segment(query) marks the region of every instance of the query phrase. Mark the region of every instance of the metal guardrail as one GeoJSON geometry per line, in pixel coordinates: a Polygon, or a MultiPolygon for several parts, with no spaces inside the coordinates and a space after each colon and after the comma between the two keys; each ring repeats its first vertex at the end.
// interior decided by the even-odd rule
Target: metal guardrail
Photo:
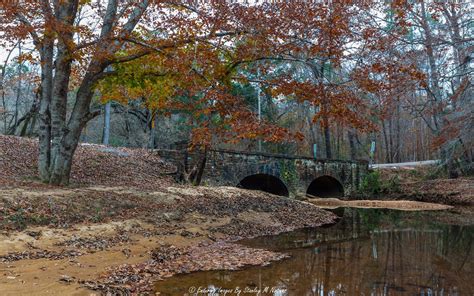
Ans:
{"type": "Polygon", "coordinates": [[[413,167],[431,165],[435,165],[440,163],[442,161],[438,160],[428,160],[426,161],[408,162],[398,163],[394,163],[376,164],[372,164],[371,163],[370,168],[389,168],[408,167],[413,167]]]}

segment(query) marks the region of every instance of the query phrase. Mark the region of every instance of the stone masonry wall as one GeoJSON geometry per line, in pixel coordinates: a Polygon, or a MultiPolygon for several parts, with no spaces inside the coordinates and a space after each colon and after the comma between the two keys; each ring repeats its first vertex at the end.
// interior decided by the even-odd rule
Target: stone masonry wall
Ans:
{"type": "MultiPolygon", "coordinates": [[[[346,196],[357,189],[360,185],[363,177],[368,173],[368,163],[363,161],[353,162],[349,161],[327,160],[317,160],[309,158],[305,158],[281,155],[259,153],[259,154],[230,151],[217,150],[212,150],[208,152],[206,165],[202,181],[202,185],[227,186],[235,186],[239,184],[241,180],[248,176],[259,174],[267,174],[278,178],[286,185],[291,196],[300,195],[304,195],[312,181],[321,176],[330,176],[338,180],[344,186],[344,192],[346,196]]],[[[184,151],[170,150],[161,150],[157,152],[162,157],[178,164],[178,168],[184,168],[183,164],[184,160],[184,151]]],[[[187,160],[190,165],[198,158],[196,153],[190,153],[187,160]]]]}

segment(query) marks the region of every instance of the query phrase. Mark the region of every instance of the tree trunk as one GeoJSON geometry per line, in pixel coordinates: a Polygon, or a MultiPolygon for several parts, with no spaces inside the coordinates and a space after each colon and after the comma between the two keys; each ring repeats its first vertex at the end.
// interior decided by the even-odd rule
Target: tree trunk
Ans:
{"type": "Polygon", "coordinates": [[[8,127],[7,124],[7,120],[6,111],[7,113],[6,98],[4,88],[4,80],[6,72],[6,69],[11,55],[16,47],[15,45],[11,50],[9,50],[5,60],[1,69],[0,86],[0,92],[2,100],[2,105],[4,114],[3,118],[4,118],[3,126],[5,135],[7,132],[8,127]]]}
{"type": "MultiPolygon", "coordinates": [[[[310,155],[315,158],[317,158],[319,153],[317,153],[317,150],[315,155],[314,151],[314,147],[315,143],[317,146],[318,142],[318,137],[317,128],[313,122],[312,120],[313,116],[310,116],[311,113],[307,114],[306,114],[308,126],[309,126],[311,139],[310,155]]],[[[316,110],[313,110],[313,113],[316,113],[316,110]]],[[[313,109],[315,108],[314,106],[313,109]]]]}
{"type": "Polygon", "coordinates": [[[401,114],[401,110],[400,101],[401,100],[397,99],[396,116],[396,130],[395,149],[395,162],[399,162],[398,163],[402,162],[401,147],[401,130],[400,132],[401,126],[401,120],[400,118],[401,114]]]}
{"type": "MultiPolygon", "coordinates": [[[[21,129],[19,135],[19,136],[23,137],[27,134],[27,130],[30,125],[30,121],[33,125],[38,112],[39,106],[39,101],[35,100],[29,111],[22,118],[18,119],[17,123],[8,130],[8,134],[13,135],[17,134],[17,130],[21,125],[21,129]]],[[[31,131],[31,126],[30,129],[31,131]]]]}
{"type": "MultiPolygon", "coordinates": [[[[461,24],[460,14],[454,4],[443,4],[443,12],[448,22],[448,26],[451,39],[451,46],[457,61],[456,72],[451,83],[453,91],[452,97],[459,93],[458,98],[451,100],[454,113],[451,115],[458,118],[470,113],[466,110],[472,110],[472,93],[469,93],[468,87],[464,88],[465,82],[469,85],[468,79],[469,73],[468,69],[469,63],[469,53],[472,52],[472,46],[464,46],[469,44],[461,37],[461,24]]],[[[455,154],[455,149],[458,142],[460,146],[461,160],[460,168],[463,173],[469,173],[470,168],[472,168],[472,159],[469,155],[471,152],[469,146],[464,144],[463,138],[467,139],[472,138],[472,132],[467,131],[473,129],[467,124],[464,128],[459,127],[460,131],[457,137],[457,141],[453,141],[454,143],[452,149],[451,157],[447,161],[447,166],[449,177],[456,177],[457,174],[453,165],[455,154]],[[463,166],[468,169],[464,170],[463,166]]]]}
{"type": "Polygon", "coordinates": [[[384,141],[385,147],[385,162],[391,163],[390,162],[390,155],[389,142],[387,133],[386,128],[385,120],[383,118],[381,122],[382,124],[382,129],[384,141]]]}
{"type": "Polygon", "coordinates": [[[51,141],[51,126],[50,105],[52,92],[53,76],[53,52],[54,40],[48,38],[44,42],[44,44],[40,52],[41,56],[41,91],[39,117],[40,121],[39,128],[39,150],[38,167],[40,178],[44,181],[49,182],[50,172],[51,141]]]}
{"type": "MultiPolygon", "coordinates": [[[[19,110],[19,102],[21,98],[22,78],[21,80],[22,65],[20,61],[19,60],[17,70],[18,78],[16,99],[15,103],[14,120],[14,126],[17,126],[18,122],[19,110]]],[[[18,53],[20,57],[22,53],[21,43],[20,41],[18,44],[18,53]]]]}
{"type": "MultiPolygon", "coordinates": [[[[114,62],[113,55],[121,49],[124,41],[110,41],[109,37],[114,33],[114,25],[116,21],[118,1],[114,0],[109,0],[104,16],[98,44],[95,53],[91,58],[76,94],[76,99],[70,116],[66,124],[67,99],[72,60],[74,56],[72,51],[75,43],[73,39],[74,33],[73,29],[80,1],[76,0],[68,1],[54,1],[53,10],[49,1],[41,1],[42,13],[53,21],[54,26],[45,25],[43,39],[38,38],[35,32],[31,33],[36,47],[40,51],[41,63],[41,94],[40,113],[39,152],[38,166],[41,179],[54,185],[62,184],[67,185],[69,181],[73,156],[79,142],[82,130],[87,122],[94,117],[89,110],[95,84],[102,76],[104,69],[114,62]],[[53,64],[54,51],[56,54],[56,59],[53,64]],[[56,38],[57,40],[56,50],[54,50],[56,38]]],[[[122,37],[132,33],[150,3],[148,0],[141,0],[132,10],[120,33],[122,37]]]]}
{"type": "Polygon", "coordinates": [[[356,146],[355,143],[354,136],[354,132],[352,128],[351,127],[348,131],[348,137],[350,149],[350,158],[352,161],[356,160],[357,156],[356,146]]]}
{"type": "Polygon", "coordinates": [[[389,162],[392,163],[394,162],[394,152],[393,135],[393,129],[392,118],[390,118],[388,122],[389,124],[388,128],[389,136],[388,138],[389,140],[390,153],[389,154],[390,157],[389,162]]]}
{"type": "Polygon", "coordinates": [[[191,184],[196,186],[200,185],[204,171],[207,160],[208,147],[206,146],[204,149],[193,153],[197,156],[193,156],[194,160],[192,164],[188,164],[188,153],[189,153],[187,149],[185,150],[184,159],[182,166],[182,179],[184,183],[191,184]]]}
{"type": "Polygon", "coordinates": [[[131,130],[130,126],[129,117],[129,112],[128,107],[129,109],[128,105],[126,108],[127,108],[125,112],[123,113],[124,119],[125,130],[126,132],[127,143],[130,147],[131,143],[130,130],[131,130]]]}
{"type": "Polygon", "coordinates": [[[53,169],[56,165],[56,161],[61,163],[64,160],[60,159],[61,149],[61,145],[64,145],[63,140],[63,136],[67,133],[66,126],[67,99],[68,93],[69,80],[71,72],[71,61],[65,44],[58,45],[58,57],[55,64],[55,75],[53,84],[53,88],[51,106],[51,142],[52,146],[51,151],[51,165],[53,169]]]}
{"type": "Polygon", "coordinates": [[[335,157],[336,159],[340,159],[341,157],[341,127],[338,123],[336,126],[336,144],[335,142],[336,148],[336,153],[335,157]]]}
{"type": "Polygon", "coordinates": [[[156,142],[155,140],[156,132],[155,128],[156,124],[156,111],[154,110],[150,110],[147,115],[147,127],[148,141],[148,145],[147,145],[149,149],[155,149],[156,147],[156,142]]]}
{"type": "Polygon", "coordinates": [[[81,132],[88,120],[89,106],[93,96],[93,85],[96,80],[93,73],[85,76],[76,96],[76,101],[66,128],[64,132],[56,153],[54,162],[51,167],[51,176],[49,182],[50,184],[59,185],[68,185],[69,183],[70,173],[72,164],[73,156],[79,142],[81,132]]]}
{"type": "Polygon", "coordinates": [[[326,123],[324,127],[325,146],[326,150],[326,157],[327,159],[331,159],[332,157],[331,145],[330,141],[331,139],[330,134],[330,130],[328,124],[326,123]]]}
{"type": "MultiPolygon", "coordinates": [[[[71,78],[72,55],[69,45],[73,43],[73,36],[74,32],[71,30],[66,30],[57,41],[57,51],[54,72],[54,77],[51,95],[51,102],[50,106],[51,114],[51,140],[50,163],[49,170],[50,174],[49,183],[55,185],[64,184],[68,184],[69,180],[70,164],[72,163],[72,156],[79,140],[81,130],[75,133],[71,130],[71,125],[78,125],[74,121],[71,114],[70,122],[66,125],[67,104],[70,76],[71,78]],[[69,167],[65,167],[68,163],[69,167]]],[[[55,15],[58,23],[66,28],[73,25],[76,15],[78,7],[78,1],[64,1],[57,4],[55,15]]],[[[79,92],[76,99],[76,104],[79,99],[79,92]]]]}
{"type": "Polygon", "coordinates": [[[104,107],[104,122],[102,138],[102,144],[107,145],[109,145],[110,130],[110,126],[111,108],[111,103],[110,101],[106,103],[104,107]]]}

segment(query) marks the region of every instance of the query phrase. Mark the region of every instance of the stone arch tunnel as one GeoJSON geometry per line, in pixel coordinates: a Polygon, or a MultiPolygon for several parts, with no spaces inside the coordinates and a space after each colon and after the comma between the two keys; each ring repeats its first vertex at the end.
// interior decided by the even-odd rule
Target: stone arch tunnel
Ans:
{"type": "MultiPolygon", "coordinates": [[[[260,153],[253,153],[225,150],[211,150],[207,153],[205,167],[202,178],[202,184],[214,186],[236,186],[250,189],[266,191],[278,195],[292,197],[310,195],[325,197],[333,196],[342,197],[347,196],[359,188],[362,178],[368,173],[368,161],[319,160],[311,158],[287,155],[260,153]]],[[[190,165],[200,157],[195,153],[188,153],[184,150],[158,150],[159,154],[165,159],[176,163],[178,168],[184,169],[185,164],[190,165]]]]}
{"type": "Polygon", "coordinates": [[[237,186],[238,187],[253,190],[258,190],[263,191],[277,195],[284,196],[289,196],[289,192],[286,185],[278,178],[274,176],[266,174],[255,174],[246,177],[241,180],[237,186]]]}
{"type": "Polygon", "coordinates": [[[312,181],[308,187],[306,193],[308,196],[323,197],[321,198],[332,197],[344,197],[344,188],[342,184],[335,178],[330,176],[325,175],[317,178],[312,181]]]}

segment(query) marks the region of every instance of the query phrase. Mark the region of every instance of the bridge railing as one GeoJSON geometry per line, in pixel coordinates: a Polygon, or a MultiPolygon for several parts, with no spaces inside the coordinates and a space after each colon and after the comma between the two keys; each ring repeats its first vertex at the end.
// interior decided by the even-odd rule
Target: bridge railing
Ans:
{"type": "MultiPolygon", "coordinates": [[[[322,163],[326,162],[351,163],[356,163],[364,165],[368,165],[370,161],[361,159],[355,160],[330,159],[324,158],[317,158],[305,156],[273,153],[263,152],[258,152],[242,151],[226,149],[210,149],[207,153],[213,153],[213,152],[229,154],[241,155],[258,156],[271,158],[292,159],[301,159],[317,161],[322,163]]],[[[164,158],[168,158],[175,159],[184,155],[186,149],[155,149],[164,158]]],[[[198,152],[193,151],[189,151],[188,155],[198,154],[198,152]]]]}
{"type": "Polygon", "coordinates": [[[368,164],[370,162],[367,160],[360,159],[352,161],[352,160],[333,159],[321,158],[317,158],[305,156],[293,155],[273,153],[261,152],[240,151],[227,149],[212,149],[208,152],[214,152],[232,154],[248,155],[255,156],[260,156],[273,158],[296,159],[303,159],[324,162],[329,162],[352,163],[368,164]]]}
{"type": "MultiPolygon", "coordinates": [[[[208,149],[208,155],[214,153],[242,155],[265,157],[269,158],[290,159],[296,159],[309,160],[321,163],[334,163],[357,164],[365,166],[369,165],[369,160],[348,160],[334,159],[316,158],[305,156],[282,154],[262,152],[257,152],[241,151],[226,149],[208,149]]],[[[162,158],[175,161],[182,162],[187,158],[199,155],[199,151],[188,151],[185,149],[157,149],[155,150],[162,158]]]]}

